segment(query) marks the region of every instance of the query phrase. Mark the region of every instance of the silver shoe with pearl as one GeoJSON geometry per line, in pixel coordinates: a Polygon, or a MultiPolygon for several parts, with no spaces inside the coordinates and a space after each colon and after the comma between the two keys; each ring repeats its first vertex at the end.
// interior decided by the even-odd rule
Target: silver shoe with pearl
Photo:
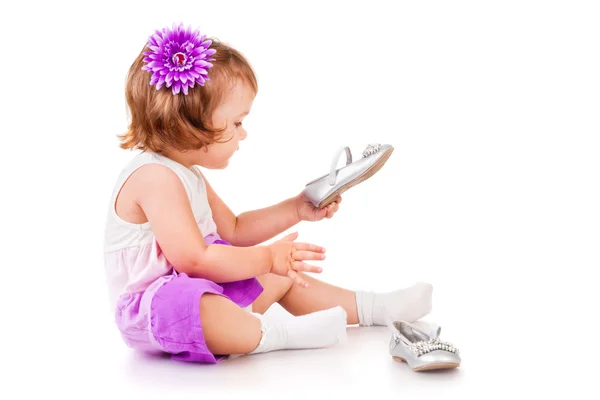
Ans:
{"type": "Polygon", "coordinates": [[[306,184],[303,192],[316,208],[320,208],[324,207],[334,201],[340,195],[352,187],[360,183],[369,178],[382,168],[391,155],[394,149],[392,145],[375,143],[369,145],[363,150],[362,155],[359,159],[354,160],[349,146],[340,147],[334,156],[331,165],[329,174],[320,177],[306,184]],[[337,166],[339,159],[344,152],[346,156],[346,164],[338,170],[337,166]]]}
{"type": "Polygon", "coordinates": [[[427,332],[412,324],[402,321],[394,321],[391,327],[393,331],[389,346],[389,353],[395,360],[407,363],[409,367],[416,371],[436,370],[441,369],[455,368],[460,366],[461,360],[458,349],[450,343],[440,340],[439,336],[441,332],[441,328],[437,327],[436,331],[427,332]]]}

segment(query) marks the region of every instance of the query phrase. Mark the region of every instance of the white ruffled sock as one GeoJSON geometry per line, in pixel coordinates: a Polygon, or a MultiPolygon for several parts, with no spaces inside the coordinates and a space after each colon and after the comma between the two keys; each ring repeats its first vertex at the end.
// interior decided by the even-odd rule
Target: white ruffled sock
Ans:
{"type": "Polygon", "coordinates": [[[367,291],[356,291],[356,300],[359,322],[359,326],[388,325],[390,321],[403,320],[407,322],[413,322],[421,318],[431,312],[432,304],[432,285],[428,283],[418,282],[412,286],[402,289],[387,293],[378,293],[367,291]]]}
{"type": "Polygon", "coordinates": [[[262,353],[285,349],[307,349],[327,347],[336,344],[346,337],[347,315],[342,307],[338,306],[333,308],[316,312],[310,314],[288,318],[281,318],[255,314],[261,321],[262,338],[257,348],[248,354],[262,353]]]}

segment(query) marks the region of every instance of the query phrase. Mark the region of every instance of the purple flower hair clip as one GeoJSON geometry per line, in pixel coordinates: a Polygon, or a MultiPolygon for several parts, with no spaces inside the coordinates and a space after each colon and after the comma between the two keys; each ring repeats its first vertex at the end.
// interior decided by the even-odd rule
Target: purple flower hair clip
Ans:
{"type": "Polygon", "coordinates": [[[142,60],[146,63],[141,69],[153,73],[149,85],[156,85],[156,91],[164,86],[171,88],[174,95],[182,91],[186,96],[189,88],[193,88],[197,82],[201,87],[208,79],[208,70],[214,65],[209,62],[215,60],[210,57],[217,51],[210,48],[212,40],[205,40],[206,35],[201,35],[198,30],[192,31],[189,27],[185,29],[181,24],[170,29],[165,27],[162,31],[156,31],[149,39],[147,46],[150,50],[143,53],[146,57],[142,60]]]}

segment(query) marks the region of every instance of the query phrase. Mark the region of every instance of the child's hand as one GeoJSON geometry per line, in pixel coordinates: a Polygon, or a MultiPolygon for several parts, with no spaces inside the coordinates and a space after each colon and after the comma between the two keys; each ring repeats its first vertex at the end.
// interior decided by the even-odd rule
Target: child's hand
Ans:
{"type": "Polygon", "coordinates": [[[297,213],[300,220],[311,221],[317,221],[321,220],[325,218],[332,218],[335,213],[339,210],[339,205],[342,199],[339,195],[336,200],[328,205],[320,209],[315,207],[305,195],[302,193],[296,197],[296,201],[297,213]]]}
{"type": "Polygon", "coordinates": [[[325,249],[319,246],[313,244],[293,242],[298,236],[297,232],[286,236],[268,246],[271,251],[271,268],[270,272],[282,276],[287,276],[297,284],[306,288],[310,285],[297,273],[302,271],[319,273],[322,272],[322,268],[302,262],[305,260],[323,260],[325,257],[325,249]]]}

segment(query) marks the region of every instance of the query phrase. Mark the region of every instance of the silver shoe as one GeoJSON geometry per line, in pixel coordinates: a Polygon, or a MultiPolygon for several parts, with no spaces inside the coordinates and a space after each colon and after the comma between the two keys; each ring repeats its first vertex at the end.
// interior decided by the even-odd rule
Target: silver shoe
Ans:
{"type": "Polygon", "coordinates": [[[331,203],[342,193],[354,186],[369,178],[381,169],[391,155],[394,149],[390,144],[371,144],[363,151],[362,158],[353,162],[352,158],[352,154],[348,146],[342,147],[336,153],[331,164],[330,173],[314,180],[306,184],[303,192],[315,207],[321,208],[331,203]],[[346,155],[346,165],[339,169],[336,168],[341,154],[345,151],[346,155]]]}
{"type": "Polygon", "coordinates": [[[393,334],[389,346],[389,353],[396,360],[407,363],[414,371],[432,370],[454,368],[459,367],[461,360],[458,349],[450,343],[442,341],[438,338],[442,329],[438,327],[435,333],[427,333],[412,324],[402,321],[394,321],[392,325],[393,334]]]}

